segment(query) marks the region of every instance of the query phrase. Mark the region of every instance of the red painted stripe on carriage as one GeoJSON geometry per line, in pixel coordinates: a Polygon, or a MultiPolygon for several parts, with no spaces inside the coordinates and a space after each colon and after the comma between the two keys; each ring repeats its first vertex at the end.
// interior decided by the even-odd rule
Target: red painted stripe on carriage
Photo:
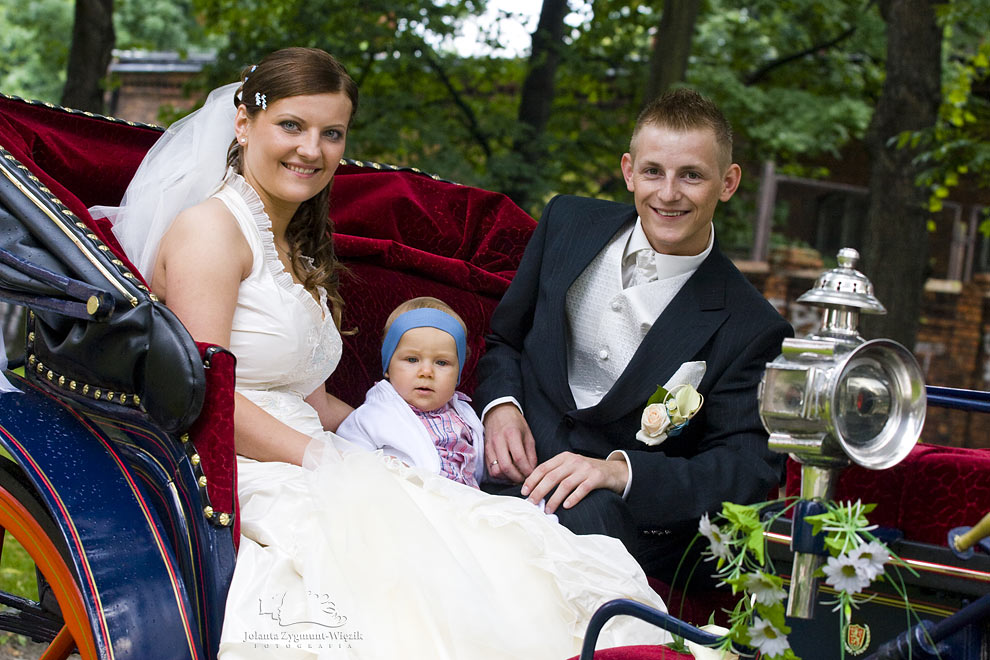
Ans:
{"type": "MultiPolygon", "coordinates": [[[[194,658],[199,658],[199,654],[193,643],[189,615],[182,605],[177,588],[176,570],[163,551],[163,543],[157,529],[151,520],[147,504],[137,490],[129,472],[116,452],[107,444],[105,440],[80,413],[66,404],[49,392],[25,380],[25,384],[30,385],[33,389],[59,404],[79,421],[108,451],[126,476],[128,484],[139,503],[146,521],[156,540],[156,544],[167,568],[177,606],[180,612],[188,646],[194,658]]],[[[91,583],[98,608],[101,627],[105,631],[104,638],[109,641],[109,633],[103,614],[102,602],[95,586],[88,560],[79,543],[77,543],[81,557],[86,566],[87,578],[91,583]]],[[[66,519],[72,527],[73,534],[78,538],[74,525],[64,509],[64,505],[45,477],[47,486],[62,507],[66,519]]],[[[108,648],[112,660],[114,655],[112,644],[108,644],[108,648]]],[[[43,474],[38,465],[37,467],[39,474],[43,474]]]]}
{"type": "MultiPolygon", "coordinates": [[[[973,569],[901,557],[897,560],[891,560],[892,564],[905,566],[922,571],[977,581],[990,583],[990,573],[973,569]]],[[[790,546],[791,536],[773,532],[764,532],[764,536],[768,541],[778,544],[790,546]]]]}
{"type": "Polygon", "coordinates": [[[48,476],[27,450],[4,426],[0,424],[0,432],[17,448],[21,459],[28,463],[41,480],[45,488],[55,501],[62,517],[69,526],[72,541],[84,566],[83,573],[98,612],[99,629],[111,659],[114,658],[113,646],[103,613],[103,607],[93,574],[84,550],[76,527],[61,497],[53,487],[48,476]]]}
{"type": "Polygon", "coordinates": [[[75,410],[70,410],[79,420],[94,436],[107,451],[118,465],[141,509],[155,540],[157,548],[165,566],[172,585],[173,595],[180,613],[188,647],[193,658],[199,658],[199,652],[194,643],[189,614],[182,602],[178,587],[177,570],[164,548],[165,544],[157,528],[151,518],[149,507],[139,490],[124,462],[113,447],[96,431],[89,422],[78,414],[75,410]]]}
{"type": "MultiPolygon", "coordinates": [[[[94,417],[110,427],[132,435],[138,436],[154,442],[161,445],[157,436],[148,433],[142,428],[134,424],[129,424],[116,419],[93,415],[94,417]]],[[[201,562],[194,561],[195,554],[191,545],[194,539],[198,545],[199,539],[195,534],[190,538],[188,534],[186,546],[189,552],[190,560],[190,564],[194,566],[199,579],[197,584],[199,592],[204,603],[206,593],[204,583],[205,577],[201,562]]],[[[160,468],[165,472],[170,472],[165,467],[156,461],[160,468]]],[[[191,511],[196,510],[187,499],[186,502],[189,506],[191,511]]],[[[205,611],[202,616],[206,616],[205,611]]]]}

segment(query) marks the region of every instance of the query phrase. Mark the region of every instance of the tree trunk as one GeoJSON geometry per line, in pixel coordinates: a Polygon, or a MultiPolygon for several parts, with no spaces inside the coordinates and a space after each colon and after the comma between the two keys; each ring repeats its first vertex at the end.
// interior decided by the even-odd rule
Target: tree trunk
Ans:
{"type": "Polygon", "coordinates": [[[667,0],[664,5],[661,19],[651,53],[650,70],[643,101],[644,107],[651,101],[662,94],[672,85],[685,79],[695,26],[701,0],[667,0]]]}
{"type": "Polygon", "coordinates": [[[527,74],[522,89],[518,114],[519,132],[513,143],[512,151],[516,158],[504,189],[505,193],[524,209],[531,196],[533,175],[539,171],[539,162],[543,156],[542,138],[551,113],[555,84],[555,77],[563,47],[564,19],[569,11],[567,0],[544,0],[537,29],[532,38],[532,45],[527,74]]]}
{"type": "Polygon", "coordinates": [[[904,131],[917,131],[935,125],[941,98],[941,59],[942,37],[931,0],[879,0],[880,11],[887,25],[886,77],[882,92],[865,139],[871,160],[870,189],[864,241],[865,249],[861,269],[874,283],[876,295],[889,311],[886,316],[864,318],[866,336],[893,338],[909,348],[914,348],[918,328],[928,255],[927,208],[928,192],[914,183],[919,169],[912,162],[917,152],[907,147],[898,149],[895,138],[904,131]]]}
{"type": "Polygon", "coordinates": [[[115,42],[113,23],[113,0],[76,0],[74,24],[67,69],[67,76],[61,102],[65,106],[98,113],[104,112],[103,90],[101,82],[106,75],[115,42]]]}

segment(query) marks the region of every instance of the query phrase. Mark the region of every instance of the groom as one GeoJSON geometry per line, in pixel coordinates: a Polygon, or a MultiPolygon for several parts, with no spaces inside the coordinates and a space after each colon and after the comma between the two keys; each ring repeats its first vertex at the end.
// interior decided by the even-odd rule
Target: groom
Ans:
{"type": "MultiPolygon", "coordinates": [[[[781,478],[784,457],[771,452],[757,412],[756,390],[766,363],[776,357],[791,328],[719,250],[712,222],[717,203],[728,201],[740,185],[741,169],[732,161],[732,131],[718,107],[694,91],[680,89],[664,95],[641,112],[620,168],[636,205],[559,195],[546,206],[512,283],[494,313],[474,401],[483,413],[486,436],[485,458],[491,479],[515,484],[514,491],[536,502],[543,498],[563,524],[579,534],[604,533],[621,539],[649,574],[670,581],[702,515],[719,510],[723,501],[752,502],[765,499],[781,478]],[[653,447],[636,438],[647,401],[660,384],[669,388],[686,381],[705,397],[697,414],[680,433],[653,447]]],[[[513,491],[488,485],[495,492],[513,491]]]]}

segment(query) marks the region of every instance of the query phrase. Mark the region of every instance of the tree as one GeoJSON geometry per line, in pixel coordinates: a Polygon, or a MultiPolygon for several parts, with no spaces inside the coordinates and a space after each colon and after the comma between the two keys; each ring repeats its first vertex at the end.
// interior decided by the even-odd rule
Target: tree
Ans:
{"type": "Polygon", "coordinates": [[[65,88],[60,103],[65,106],[100,113],[104,112],[103,89],[102,82],[108,70],[115,42],[113,19],[113,0],[75,0],[75,17],[69,54],[65,88]]]}
{"type": "Polygon", "coordinates": [[[0,0],[0,87],[0,91],[8,94],[53,102],[57,102],[64,84],[68,54],[68,37],[72,28],[72,0],[37,0],[28,4],[15,0],[0,0]]]}
{"type": "Polygon", "coordinates": [[[545,129],[551,113],[555,86],[555,79],[562,52],[565,48],[564,39],[565,18],[569,11],[567,0],[544,0],[538,26],[532,37],[532,43],[527,72],[520,96],[518,117],[520,128],[513,141],[511,151],[518,163],[515,167],[511,167],[502,190],[519,205],[524,207],[529,204],[532,187],[528,182],[538,179],[545,152],[544,137],[545,129]]]}
{"type": "Polygon", "coordinates": [[[927,191],[915,183],[920,170],[915,162],[917,149],[898,145],[896,138],[903,132],[927,129],[935,126],[941,95],[941,29],[937,24],[934,9],[929,0],[879,0],[880,11],[887,25],[886,81],[865,141],[872,160],[864,264],[873,282],[878,296],[888,309],[888,315],[871,319],[866,327],[875,334],[895,339],[913,348],[918,326],[924,282],[927,250],[927,191]]]}
{"type": "Polygon", "coordinates": [[[687,70],[693,37],[701,0],[668,0],[664,4],[662,15],[651,53],[650,70],[643,101],[644,106],[659,96],[675,83],[684,81],[687,70]]]}

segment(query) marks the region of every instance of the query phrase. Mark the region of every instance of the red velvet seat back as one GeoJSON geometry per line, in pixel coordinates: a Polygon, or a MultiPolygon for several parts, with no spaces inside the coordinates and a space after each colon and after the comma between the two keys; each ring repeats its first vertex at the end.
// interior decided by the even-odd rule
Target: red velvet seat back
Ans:
{"type": "MultiPolygon", "coordinates": [[[[396,305],[413,296],[431,295],[443,299],[462,315],[469,328],[469,355],[460,386],[469,393],[474,389],[474,367],[481,354],[490,314],[510,281],[535,222],[503,195],[437,180],[422,174],[378,166],[353,164],[340,167],[334,179],[330,215],[335,224],[337,253],[349,270],[342,278],[341,289],[346,305],[343,327],[357,332],[345,336],[343,358],[328,387],[354,406],[362,401],[366,390],[381,376],[380,333],[386,317],[396,305]]],[[[94,222],[86,210],[90,205],[117,205],[143,156],[162,132],[155,129],[0,96],[0,143],[127,263],[106,221],[94,222]]],[[[204,409],[211,412],[191,429],[208,480],[211,498],[218,512],[230,512],[222,503],[234,501],[232,407],[227,403],[234,379],[211,368],[210,381],[219,384],[208,394],[204,409]]],[[[233,362],[221,360],[229,372],[233,362]]]]}

